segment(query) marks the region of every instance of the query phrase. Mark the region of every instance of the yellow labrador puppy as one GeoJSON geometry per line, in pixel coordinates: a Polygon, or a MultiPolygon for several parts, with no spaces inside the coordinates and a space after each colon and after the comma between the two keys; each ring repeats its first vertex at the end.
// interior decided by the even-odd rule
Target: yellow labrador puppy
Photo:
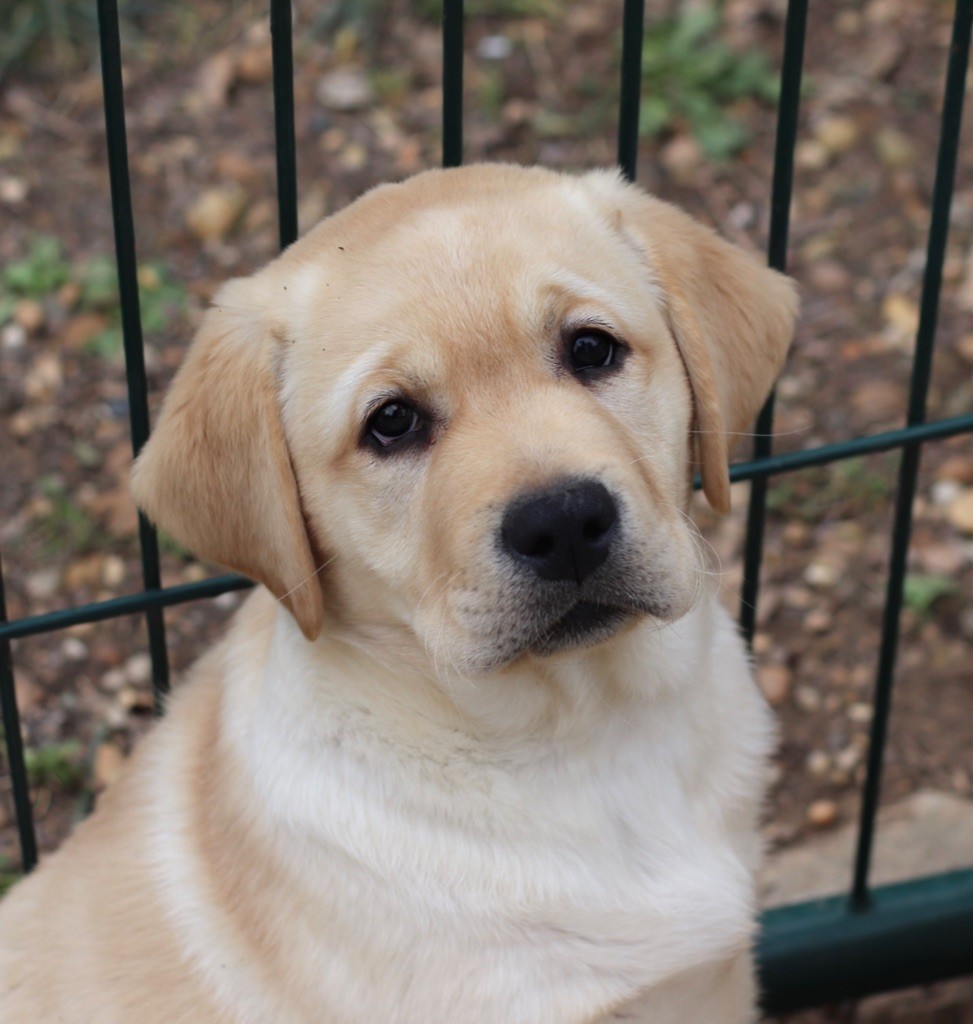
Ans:
{"type": "Polygon", "coordinates": [[[230,281],[215,298],[134,472],[134,495],[150,516],[186,546],[261,581],[222,643],[204,657],[92,818],[0,907],[0,1020],[14,1024],[566,1024],[616,1020],[672,1024],[741,1024],[755,1015],[750,959],[762,776],[773,730],[733,624],[711,595],[687,513],[694,467],[716,509],[728,508],[727,432],[746,429],[783,361],[796,315],[792,284],[676,210],[603,171],[578,177],[510,166],[469,166],[378,188],[324,222],[251,279],[230,281]]]}

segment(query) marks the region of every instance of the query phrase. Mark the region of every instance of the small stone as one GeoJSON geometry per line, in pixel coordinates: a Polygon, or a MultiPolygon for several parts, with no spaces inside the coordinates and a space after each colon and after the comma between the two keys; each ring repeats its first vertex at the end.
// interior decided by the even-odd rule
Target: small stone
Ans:
{"type": "Polygon", "coordinates": [[[811,803],[807,809],[806,817],[809,824],[816,828],[824,828],[834,824],[838,816],[838,806],[833,800],[821,799],[811,803]]]}
{"type": "Polygon", "coordinates": [[[116,588],[125,580],[126,568],[124,560],[116,555],[110,555],[105,557],[102,567],[102,571],[101,576],[103,585],[110,588],[116,588]]]}
{"type": "Polygon", "coordinates": [[[936,479],[953,481],[968,486],[973,486],[973,458],[961,455],[952,455],[939,465],[935,472],[936,479]]]}
{"type": "Polygon", "coordinates": [[[833,617],[830,612],[823,609],[816,609],[809,612],[804,621],[805,628],[810,632],[815,634],[827,632],[831,627],[833,623],[833,617]]]}
{"type": "Polygon", "coordinates": [[[836,239],[830,234],[817,234],[809,238],[801,247],[801,257],[808,264],[830,257],[836,249],[836,239]]]}
{"type": "Polygon", "coordinates": [[[957,341],[956,346],[957,353],[968,363],[973,364],[973,334],[961,336],[957,341]]]}
{"type": "Polygon", "coordinates": [[[919,309],[917,303],[910,298],[899,293],[889,293],[882,302],[882,316],[890,326],[903,333],[910,336],[914,335],[918,327],[919,319],[919,309]]]}
{"type": "Polygon", "coordinates": [[[510,39],[503,35],[490,35],[481,39],[477,47],[477,55],[482,59],[494,61],[502,61],[509,57],[513,49],[510,39]]]}
{"type": "Polygon", "coordinates": [[[832,762],[830,757],[825,751],[819,750],[813,750],[808,756],[805,763],[806,772],[814,777],[818,778],[822,778],[826,776],[830,773],[832,766],[832,762]]]}
{"type": "Polygon", "coordinates": [[[125,685],[126,679],[124,668],[112,668],[104,673],[101,678],[102,684],[107,690],[118,691],[125,685]]]}
{"type": "Polygon", "coordinates": [[[954,577],[963,570],[969,559],[968,554],[955,542],[948,543],[927,542],[915,545],[914,550],[917,565],[926,573],[936,576],[947,577],[954,577]]]}
{"type": "Polygon", "coordinates": [[[23,409],[16,413],[10,418],[9,425],[11,434],[20,439],[24,439],[37,430],[49,426],[56,418],[56,407],[52,405],[31,409],[23,409]]]}
{"type": "Polygon", "coordinates": [[[796,705],[803,711],[807,713],[812,713],[820,710],[822,702],[821,694],[814,688],[806,684],[797,687],[794,694],[796,705]]]}
{"type": "Polygon", "coordinates": [[[14,321],[22,327],[29,334],[36,334],[44,326],[45,316],[43,308],[39,302],[33,300],[25,299],[17,302],[14,307],[13,316],[14,321]]]}
{"type": "Polygon", "coordinates": [[[660,162],[677,183],[687,183],[692,180],[703,159],[703,155],[699,145],[693,137],[688,135],[678,135],[665,145],[660,154],[660,162]]]}
{"type": "Polygon", "coordinates": [[[906,396],[900,385],[896,381],[876,379],[867,381],[857,388],[852,395],[851,400],[855,409],[874,421],[883,421],[905,413],[906,396]]]}
{"type": "Polygon", "coordinates": [[[234,610],[240,603],[242,598],[240,593],[231,591],[220,595],[212,600],[213,605],[221,610],[234,610]]]}
{"type": "Polygon", "coordinates": [[[12,205],[18,205],[26,199],[29,192],[28,183],[25,179],[9,175],[0,176],[0,202],[12,205]]]}
{"type": "Polygon", "coordinates": [[[236,61],[230,50],[223,50],[205,60],[196,76],[196,87],[189,97],[187,104],[192,113],[201,113],[214,111],[225,106],[236,75],[236,61]]]}
{"type": "Polygon", "coordinates": [[[916,151],[911,141],[900,131],[893,127],[885,127],[878,130],[874,138],[876,152],[881,162],[888,168],[899,169],[913,165],[916,161],[916,151]]]}
{"type": "Polygon", "coordinates": [[[133,685],[145,683],[150,679],[152,666],[151,659],[147,653],[141,652],[129,657],[125,663],[123,670],[127,681],[133,685]]]}
{"type": "Polygon", "coordinates": [[[938,480],[930,487],[930,498],[933,505],[940,506],[947,506],[961,494],[963,489],[957,481],[949,479],[938,480]]]}
{"type": "Polygon", "coordinates": [[[889,32],[870,39],[868,48],[865,54],[863,69],[867,77],[881,81],[888,81],[901,64],[907,52],[906,42],[901,33],[889,32]]]}
{"type": "Polygon", "coordinates": [[[65,588],[70,591],[94,588],[102,585],[102,580],[104,556],[96,553],[73,561],[65,570],[63,580],[65,588]]]}
{"type": "Polygon", "coordinates": [[[328,212],[328,194],[323,189],[311,188],[301,197],[298,207],[298,222],[302,230],[306,230],[318,223],[328,212]]]}
{"type": "Polygon", "coordinates": [[[88,647],[84,642],[75,637],[68,637],[61,643],[61,652],[67,660],[76,661],[80,661],[87,657],[88,653],[88,647]]]}
{"type": "Polygon", "coordinates": [[[766,665],[760,667],[757,672],[757,678],[760,688],[768,702],[774,706],[781,704],[789,696],[791,681],[791,672],[785,665],[766,665]]]}
{"type": "Polygon", "coordinates": [[[33,401],[42,402],[49,402],[53,400],[63,385],[63,375],[61,361],[58,355],[53,352],[46,352],[39,355],[26,375],[23,384],[25,394],[33,401]]]}
{"type": "MultiPolygon", "coordinates": [[[[248,207],[243,219],[243,226],[246,231],[255,233],[269,226],[276,224],[277,212],[276,203],[267,199],[257,201],[248,207]]],[[[177,352],[181,362],[182,351],[177,352]]]]}
{"type": "Polygon", "coordinates": [[[837,768],[846,774],[850,775],[861,762],[864,751],[860,745],[852,743],[835,755],[834,762],[837,768]]]}
{"type": "Polygon", "coordinates": [[[860,130],[857,123],[852,118],[841,116],[831,116],[820,122],[815,133],[815,138],[830,156],[843,155],[854,147],[860,136],[860,130]]]}
{"type": "Polygon", "coordinates": [[[803,546],[807,544],[811,538],[811,530],[807,524],[796,520],[786,523],[782,531],[782,536],[785,542],[791,547],[798,546],[803,546]]]}
{"type": "Polygon", "coordinates": [[[786,588],[784,592],[784,602],[788,607],[799,610],[806,610],[813,604],[815,597],[807,588],[795,585],[786,588]]]}
{"type": "Polygon", "coordinates": [[[22,669],[18,667],[14,674],[15,692],[17,705],[21,714],[37,706],[44,697],[44,689],[22,669]]]}
{"type": "Polygon", "coordinates": [[[365,167],[368,161],[368,152],[364,145],[354,141],[349,143],[342,149],[339,157],[339,161],[343,169],[350,172],[358,171],[365,167]]]}
{"type": "Polygon", "coordinates": [[[0,346],[7,351],[15,351],[23,347],[26,343],[28,335],[26,330],[19,324],[15,322],[11,322],[5,325],[0,333],[0,346]]]}
{"type": "Polygon", "coordinates": [[[973,536],[973,487],[963,491],[955,497],[947,507],[947,517],[952,525],[963,534],[967,536],[973,536]]]}
{"type": "Polygon", "coordinates": [[[839,567],[823,561],[817,561],[809,564],[802,575],[805,581],[816,587],[831,588],[840,580],[842,572],[839,567]]]}
{"type": "Polygon", "coordinates": [[[128,727],[130,724],[127,717],[127,710],[118,703],[113,703],[101,710],[106,727],[111,730],[122,730],[128,727]]]}
{"type": "Polygon", "coordinates": [[[72,444],[72,453],[80,465],[86,469],[95,469],[102,465],[103,459],[103,454],[101,449],[86,439],[81,439],[72,444]]]}
{"type": "Polygon", "coordinates": [[[96,749],[93,762],[93,777],[96,788],[102,789],[112,784],[120,775],[125,763],[125,754],[112,742],[103,742],[96,749]]]}
{"type": "Polygon", "coordinates": [[[229,150],[216,155],[216,171],[220,178],[230,179],[244,185],[254,184],[261,178],[261,170],[255,162],[240,152],[229,150]]]}
{"type": "Polygon", "coordinates": [[[58,333],[58,339],[65,348],[78,349],[86,345],[105,331],[108,326],[108,320],[105,315],[94,312],[82,312],[72,317],[58,333]]]}
{"type": "Polygon", "coordinates": [[[144,691],[138,690],[131,686],[125,686],[117,694],[117,705],[127,712],[140,711],[149,710],[152,706],[152,695],[144,691]]]}
{"type": "Polygon", "coordinates": [[[843,10],[838,12],[835,18],[834,25],[836,31],[843,35],[849,36],[858,34],[862,28],[862,17],[860,12],[855,10],[843,10]]]}
{"type": "Polygon", "coordinates": [[[75,281],[68,281],[59,288],[55,294],[55,299],[58,304],[64,311],[69,312],[74,309],[80,300],[82,292],[80,284],[75,281]]]}
{"type": "Polygon", "coordinates": [[[245,47],[237,56],[236,70],[239,80],[246,83],[259,85],[267,82],[271,79],[273,71],[273,60],[271,44],[267,41],[245,47]]]}
{"type": "Polygon", "coordinates": [[[858,724],[868,724],[872,721],[874,710],[871,704],[864,702],[855,702],[850,705],[848,709],[848,717],[854,722],[858,724]]]}
{"type": "MultiPolygon", "coordinates": [[[[769,633],[762,631],[758,631],[754,636],[752,645],[754,653],[759,656],[767,654],[773,648],[773,638],[769,633]]],[[[765,595],[761,594],[762,599],[765,595]]]]}
{"type": "Polygon", "coordinates": [[[819,141],[812,139],[806,139],[799,142],[795,148],[795,163],[798,169],[814,172],[823,170],[829,162],[829,152],[819,141]]]}
{"type": "Polygon", "coordinates": [[[245,203],[244,193],[237,187],[213,187],[200,194],[187,211],[185,218],[186,225],[195,237],[202,241],[218,241],[224,238],[233,227],[243,210],[245,203]]]}
{"type": "Polygon", "coordinates": [[[811,284],[821,291],[832,293],[842,291],[849,286],[851,279],[849,272],[835,260],[825,259],[811,266],[808,271],[811,284]]]}
{"type": "Polygon", "coordinates": [[[55,569],[46,569],[33,572],[28,574],[25,580],[25,587],[28,597],[36,601],[46,601],[57,593],[60,583],[60,572],[55,569]]]}
{"type": "Polygon", "coordinates": [[[748,230],[754,226],[757,220],[757,211],[753,203],[741,201],[735,204],[729,211],[727,217],[728,222],[735,228],[741,231],[748,230]]]}
{"type": "Polygon", "coordinates": [[[316,96],[319,102],[328,109],[343,112],[351,112],[363,109],[371,103],[374,97],[374,92],[366,74],[361,69],[343,68],[326,74],[319,80],[316,90],[316,96]]]}

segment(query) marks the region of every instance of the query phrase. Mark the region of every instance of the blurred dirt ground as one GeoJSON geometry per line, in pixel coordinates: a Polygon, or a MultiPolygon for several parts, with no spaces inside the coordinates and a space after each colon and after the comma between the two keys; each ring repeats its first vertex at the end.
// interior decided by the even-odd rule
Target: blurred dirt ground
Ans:
{"type": "MultiPolygon", "coordinates": [[[[0,79],[0,542],[11,618],[132,592],[140,587],[134,515],[126,490],[130,447],[115,290],[99,74],[80,22],[71,38],[51,34],[0,79]]],[[[818,0],[811,7],[790,244],[790,271],[801,284],[803,311],[794,351],[779,388],[775,448],[785,452],[903,425],[924,254],[952,5],[936,0],[818,0]]],[[[276,252],[270,41],[261,3],[128,6],[123,28],[129,140],[149,380],[154,412],[209,297],[224,278],[252,271],[276,252]]],[[[782,737],[765,831],[772,848],[786,848],[855,819],[866,748],[898,456],[864,457],[773,481],[755,649],[759,680],[782,720],[782,737]]],[[[716,17],[693,5],[648,1],[646,118],[638,180],[740,243],[765,248],[774,124],[771,81],[779,64],[783,5],[775,0],[727,0],[716,17]]],[[[351,0],[321,7],[300,1],[295,6],[296,97],[301,230],[377,183],[439,164],[441,49],[437,6],[425,0],[351,0]]],[[[964,436],[924,448],[883,796],[891,804],[921,789],[973,798],[973,442],[964,436]]],[[[500,0],[468,5],[465,157],[579,168],[614,163],[620,4],[500,0]]],[[[16,643],[15,664],[42,848],[51,849],[116,771],[152,715],[145,633],[140,620],[127,618],[16,643]]],[[[930,419],[969,413],[973,402],[973,149],[961,143],[929,410],[930,419]]],[[[800,1019],[957,1024],[970,1021],[970,991],[956,987],[800,1019]]],[[[238,604],[238,594],[166,612],[174,671],[186,668],[238,604]]],[[[737,605],[746,486],[736,486],[734,513],[721,523],[698,506],[728,603],[737,605]]],[[[213,570],[164,540],[166,584],[201,579],[213,570]]],[[[18,857],[9,799],[0,800],[0,869],[12,876],[18,857]]]]}

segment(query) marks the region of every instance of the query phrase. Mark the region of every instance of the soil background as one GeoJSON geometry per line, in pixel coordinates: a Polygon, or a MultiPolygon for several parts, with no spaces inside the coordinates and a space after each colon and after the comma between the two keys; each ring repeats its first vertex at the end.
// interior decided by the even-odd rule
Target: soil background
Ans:
{"type": "MultiPolygon", "coordinates": [[[[114,271],[101,89],[89,16],[70,2],[64,26],[42,25],[33,46],[0,66],[0,535],[9,618],[16,618],[136,591],[140,588],[136,519],[126,488],[131,449],[114,271]]],[[[774,450],[800,449],[903,426],[919,306],[952,6],[939,0],[815,0],[809,22],[788,264],[801,289],[803,310],[794,349],[778,390],[774,450]]],[[[262,4],[123,5],[129,146],[152,417],[207,302],[223,280],[255,270],[277,251],[270,38],[262,4]]],[[[899,455],[893,452],[778,477],[772,481],[755,650],[758,679],[781,719],[781,738],[764,830],[771,848],[784,848],[857,817],[872,702],[899,455]]],[[[766,250],[775,114],[769,82],[780,60],[784,7],[775,0],[726,0],[712,18],[704,5],[647,2],[646,21],[662,72],[647,75],[638,181],[743,245],[766,250]]],[[[352,0],[321,6],[298,1],[294,11],[300,231],[377,183],[405,176],[440,162],[441,50],[438,6],[422,0],[352,0]]],[[[470,1],[466,28],[465,159],[504,160],[573,169],[614,164],[621,4],[548,0],[470,1]]],[[[973,443],[963,436],[928,445],[923,452],[882,799],[889,804],[925,787],[973,798],[973,443]]],[[[130,617],[16,642],[14,658],[41,847],[52,850],[120,769],[133,741],[151,722],[150,668],[143,621],[130,617]]],[[[929,401],[930,419],[973,412],[973,152],[963,129],[929,401]]],[[[818,1012],[793,1019],[955,1023],[973,1020],[969,989],[945,986],[930,994],[818,1012]]],[[[165,612],[174,675],[194,660],[242,599],[231,594],[165,612]]],[[[718,522],[699,501],[699,516],[727,602],[737,607],[747,486],[736,485],[732,515],[718,522]]],[[[199,580],[217,571],[163,537],[164,584],[199,580]]],[[[19,858],[10,799],[0,801],[0,869],[15,877],[19,858]]]]}

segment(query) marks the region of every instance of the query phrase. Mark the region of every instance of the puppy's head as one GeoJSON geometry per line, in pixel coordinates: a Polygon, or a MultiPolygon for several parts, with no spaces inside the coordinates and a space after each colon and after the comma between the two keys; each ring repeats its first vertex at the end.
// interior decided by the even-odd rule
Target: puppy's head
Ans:
{"type": "Polygon", "coordinates": [[[196,552],[263,582],[294,615],[308,639],[317,636],[326,614],[360,636],[409,636],[441,666],[474,673],[606,640],[645,615],[671,621],[689,610],[699,573],[686,510],[694,468],[701,472],[706,496],[720,512],[728,508],[727,435],[749,425],[783,362],[797,306],[791,283],[680,213],[605,172],[576,178],[504,165],[432,172],[375,190],[322,224],[254,277],[230,282],[217,296],[165,403],[158,426],[133,470],[135,497],[151,518],[196,552]]]}

